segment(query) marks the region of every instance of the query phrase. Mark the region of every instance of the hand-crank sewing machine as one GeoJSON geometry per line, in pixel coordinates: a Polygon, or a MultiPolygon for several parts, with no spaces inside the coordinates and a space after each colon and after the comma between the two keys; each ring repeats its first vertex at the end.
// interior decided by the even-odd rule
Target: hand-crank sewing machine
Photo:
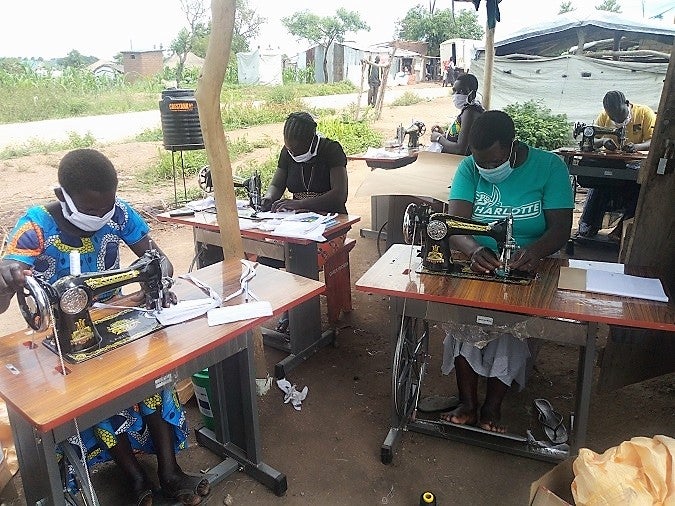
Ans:
{"type": "Polygon", "coordinates": [[[579,150],[587,152],[595,151],[594,142],[596,136],[605,135],[611,135],[617,137],[617,148],[622,149],[626,141],[626,131],[625,127],[610,128],[593,125],[586,125],[585,123],[577,122],[574,127],[573,136],[576,139],[581,133],[581,139],[579,145],[579,150]]]}
{"type": "Polygon", "coordinates": [[[513,236],[513,215],[489,223],[485,223],[434,211],[429,205],[410,203],[406,209],[403,219],[403,237],[407,244],[421,243],[422,248],[420,253],[422,263],[418,272],[424,273],[476,278],[515,283],[528,283],[535,275],[511,269],[509,264],[517,246],[513,236]],[[497,243],[503,267],[492,274],[483,274],[472,271],[468,261],[453,259],[449,241],[452,235],[471,235],[492,237],[497,243]]]}
{"type": "MultiPolygon", "coordinates": [[[[251,208],[256,212],[260,210],[262,199],[262,195],[261,178],[259,172],[256,170],[253,175],[246,179],[244,179],[233,175],[234,188],[244,188],[247,194],[251,208]]],[[[198,174],[198,182],[200,187],[204,192],[213,193],[213,183],[210,168],[208,165],[201,168],[198,174]]]]}
{"type": "Polygon", "coordinates": [[[397,139],[400,146],[402,146],[405,135],[408,135],[408,148],[415,148],[419,147],[419,139],[426,131],[426,127],[424,123],[420,121],[414,121],[408,128],[404,128],[402,124],[397,128],[397,139]]]}
{"type": "Polygon", "coordinates": [[[146,309],[160,311],[171,299],[169,288],[173,285],[173,280],[163,274],[160,254],[155,250],[150,250],[126,268],[64,276],[52,284],[36,277],[27,276],[24,290],[17,293],[17,299],[22,313],[29,326],[36,331],[46,331],[53,322],[55,329],[55,336],[63,353],[83,352],[96,348],[100,344],[102,339],[91,318],[89,311],[96,296],[132,283],[140,283],[146,298],[146,309]]]}

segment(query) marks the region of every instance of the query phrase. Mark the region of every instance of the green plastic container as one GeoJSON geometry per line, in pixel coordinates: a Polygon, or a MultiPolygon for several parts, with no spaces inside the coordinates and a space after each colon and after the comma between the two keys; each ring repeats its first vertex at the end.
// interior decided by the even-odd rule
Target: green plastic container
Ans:
{"type": "Polygon", "coordinates": [[[211,394],[208,368],[192,375],[192,381],[199,410],[202,416],[204,424],[209,430],[214,430],[214,419],[209,398],[211,394]]]}

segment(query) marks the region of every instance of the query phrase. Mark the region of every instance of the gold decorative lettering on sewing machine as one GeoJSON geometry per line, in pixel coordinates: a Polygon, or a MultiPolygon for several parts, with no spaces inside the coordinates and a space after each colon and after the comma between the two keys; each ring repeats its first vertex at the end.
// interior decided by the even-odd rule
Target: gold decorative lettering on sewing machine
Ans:
{"type": "Polygon", "coordinates": [[[161,255],[155,250],[149,250],[127,268],[65,276],[51,284],[34,276],[27,276],[25,289],[17,293],[17,299],[22,313],[29,326],[37,331],[47,330],[53,322],[55,336],[63,353],[83,352],[95,349],[101,342],[101,337],[92,320],[89,311],[97,296],[117,289],[132,283],[139,283],[145,294],[146,308],[159,311],[168,305],[172,295],[169,290],[173,283],[172,279],[163,274],[161,255]]]}
{"type": "Polygon", "coordinates": [[[402,146],[405,136],[408,135],[408,148],[415,148],[419,147],[419,139],[426,131],[426,125],[421,121],[414,121],[408,128],[404,128],[402,124],[397,128],[397,138],[399,146],[402,146]]]}
{"type": "Polygon", "coordinates": [[[513,236],[513,215],[489,223],[485,223],[434,211],[429,205],[411,203],[406,209],[403,219],[403,236],[406,243],[422,245],[419,256],[423,259],[417,273],[437,274],[523,284],[528,284],[535,275],[528,273],[510,269],[511,258],[518,247],[513,236]],[[453,257],[449,239],[454,235],[489,236],[496,241],[502,266],[493,273],[477,273],[472,270],[469,261],[453,257]]]}
{"type": "Polygon", "coordinates": [[[578,122],[574,124],[573,136],[576,140],[581,133],[581,138],[579,144],[580,151],[590,152],[596,150],[594,143],[597,136],[610,135],[616,137],[617,141],[616,145],[618,149],[623,149],[626,143],[626,131],[625,126],[614,128],[610,128],[593,125],[587,125],[584,123],[578,122]]]}

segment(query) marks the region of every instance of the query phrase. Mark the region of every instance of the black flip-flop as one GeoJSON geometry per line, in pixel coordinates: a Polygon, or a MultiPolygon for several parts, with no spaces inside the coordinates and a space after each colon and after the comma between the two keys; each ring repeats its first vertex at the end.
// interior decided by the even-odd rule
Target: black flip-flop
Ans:
{"type": "Polygon", "coordinates": [[[546,435],[552,443],[557,444],[565,443],[568,439],[568,433],[566,428],[563,423],[563,417],[561,414],[554,410],[551,404],[548,400],[541,398],[533,400],[534,406],[538,413],[538,418],[543,428],[546,435]]]}

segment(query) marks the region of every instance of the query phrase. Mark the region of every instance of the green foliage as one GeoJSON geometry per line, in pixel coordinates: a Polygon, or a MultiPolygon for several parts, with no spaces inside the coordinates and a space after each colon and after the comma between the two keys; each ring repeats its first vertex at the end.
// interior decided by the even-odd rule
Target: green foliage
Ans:
{"type": "Polygon", "coordinates": [[[16,158],[36,154],[45,154],[58,151],[65,151],[80,148],[90,147],[96,144],[96,140],[93,135],[89,132],[83,136],[80,135],[75,132],[68,132],[68,141],[44,141],[37,139],[31,139],[30,141],[20,145],[13,145],[7,146],[0,151],[0,160],[16,158]]]}
{"type": "Polygon", "coordinates": [[[506,106],[503,110],[512,117],[514,122],[518,139],[532,146],[547,150],[553,150],[570,144],[572,140],[572,127],[565,114],[552,114],[551,110],[537,102],[531,100],[522,104],[517,103],[506,106]]]}
{"type": "Polygon", "coordinates": [[[425,100],[418,95],[412,92],[406,91],[405,93],[396,99],[390,104],[393,106],[402,106],[413,105],[421,102],[425,100]]]}
{"type": "Polygon", "coordinates": [[[406,15],[397,25],[397,32],[400,39],[406,40],[423,41],[429,43],[429,56],[440,56],[440,44],[446,40],[456,38],[479,39],[483,37],[484,31],[478,22],[478,17],[472,10],[462,9],[454,17],[451,9],[444,9],[430,13],[421,5],[417,5],[408,11],[406,15]]]}
{"type": "Polygon", "coordinates": [[[364,151],[369,147],[381,146],[383,141],[382,135],[372,129],[366,121],[351,121],[335,117],[327,117],[319,119],[318,124],[318,129],[324,136],[340,142],[344,150],[347,155],[353,154],[364,151]]]}
{"type": "Polygon", "coordinates": [[[617,0],[604,0],[598,5],[594,8],[599,11],[604,11],[618,13],[622,13],[621,7],[617,0]]]}
{"type": "Polygon", "coordinates": [[[315,83],[315,67],[312,65],[303,69],[298,69],[294,67],[284,68],[282,76],[283,84],[286,85],[298,83],[312,84],[315,83]]]}
{"type": "Polygon", "coordinates": [[[558,15],[567,13],[572,12],[577,9],[572,6],[572,2],[568,0],[566,1],[562,1],[560,5],[558,15]]]}

